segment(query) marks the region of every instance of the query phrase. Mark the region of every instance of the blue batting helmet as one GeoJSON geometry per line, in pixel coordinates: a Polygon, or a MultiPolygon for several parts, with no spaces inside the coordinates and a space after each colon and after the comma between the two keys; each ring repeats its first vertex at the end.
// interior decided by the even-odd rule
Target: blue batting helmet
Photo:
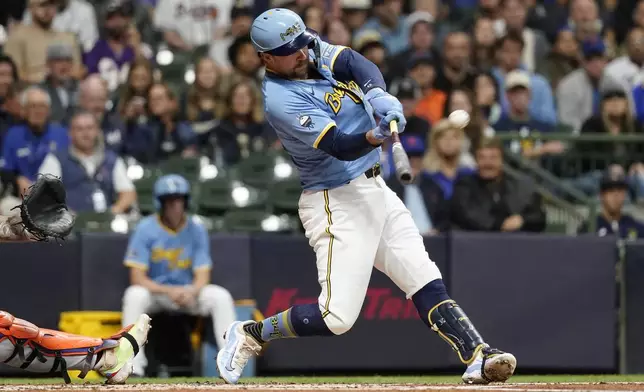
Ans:
{"type": "Polygon", "coordinates": [[[154,201],[155,207],[159,212],[162,207],[161,199],[165,196],[184,196],[187,202],[190,197],[190,183],[183,177],[176,174],[171,174],[160,177],[155,183],[154,188],[154,201]]]}
{"type": "Polygon", "coordinates": [[[253,45],[258,52],[279,56],[287,56],[303,48],[313,44],[318,34],[313,30],[307,28],[299,15],[291,10],[280,8],[274,8],[264,12],[255,19],[251,27],[250,35],[253,45]]]}

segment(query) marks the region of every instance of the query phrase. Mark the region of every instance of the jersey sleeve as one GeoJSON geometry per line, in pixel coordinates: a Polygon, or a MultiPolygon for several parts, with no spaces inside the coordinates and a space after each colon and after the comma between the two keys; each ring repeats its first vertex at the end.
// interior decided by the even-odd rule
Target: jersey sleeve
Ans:
{"type": "Polygon", "coordinates": [[[336,124],[325,111],[316,106],[308,97],[293,92],[280,99],[273,99],[267,104],[266,111],[266,119],[271,124],[278,134],[282,134],[291,136],[308,145],[316,148],[326,133],[336,124]]]}
{"type": "Polygon", "coordinates": [[[210,253],[210,247],[209,240],[207,232],[204,227],[200,224],[194,223],[196,230],[195,241],[195,252],[193,264],[193,270],[209,269],[212,268],[212,261],[210,253]]]}
{"type": "Polygon", "coordinates": [[[320,66],[328,68],[331,72],[334,72],[334,66],[336,61],[338,57],[341,52],[347,49],[347,46],[336,45],[330,44],[319,39],[320,53],[320,66]]]}
{"type": "Polygon", "coordinates": [[[140,224],[135,230],[129,241],[124,262],[124,265],[131,268],[137,268],[147,270],[149,266],[151,249],[150,251],[147,241],[149,225],[144,224],[140,224]]]}

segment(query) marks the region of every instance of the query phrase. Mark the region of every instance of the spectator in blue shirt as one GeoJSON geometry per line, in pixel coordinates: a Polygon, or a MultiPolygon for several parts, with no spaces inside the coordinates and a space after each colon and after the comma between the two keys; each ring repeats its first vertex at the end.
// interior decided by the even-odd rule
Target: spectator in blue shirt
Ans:
{"type": "Polygon", "coordinates": [[[2,149],[2,157],[0,161],[0,170],[14,176],[18,191],[22,193],[30,186],[37,176],[39,168],[48,153],[69,148],[69,139],[67,131],[64,127],[51,123],[49,119],[51,104],[49,96],[45,91],[37,87],[29,87],[22,95],[21,102],[25,115],[25,124],[14,126],[8,130],[2,149]]]}
{"type": "MultiPolygon", "coordinates": [[[[623,213],[623,207],[625,203],[629,186],[627,180],[624,175],[617,170],[612,170],[609,168],[604,174],[600,184],[601,213],[597,216],[596,221],[595,233],[601,237],[612,235],[622,239],[627,239],[632,240],[640,238],[644,238],[644,225],[627,214],[623,213]]],[[[580,233],[589,233],[589,222],[587,221],[582,224],[578,231],[580,233]]]]}
{"type": "MultiPolygon", "coordinates": [[[[557,121],[557,115],[550,83],[541,75],[534,73],[529,73],[531,96],[529,111],[532,118],[546,124],[555,125],[557,121]]],[[[498,41],[498,66],[492,69],[492,71],[500,86],[505,89],[506,76],[512,71],[522,69],[521,58],[525,43],[521,35],[514,33],[508,33],[498,41]]],[[[501,104],[504,111],[507,112],[509,108],[508,96],[502,93],[501,98],[501,104]]]]}
{"type": "Polygon", "coordinates": [[[362,30],[375,30],[379,32],[381,36],[388,53],[393,56],[407,49],[409,45],[409,29],[404,16],[402,16],[402,0],[372,0],[373,10],[375,16],[371,17],[355,35],[357,38],[362,30]]]}

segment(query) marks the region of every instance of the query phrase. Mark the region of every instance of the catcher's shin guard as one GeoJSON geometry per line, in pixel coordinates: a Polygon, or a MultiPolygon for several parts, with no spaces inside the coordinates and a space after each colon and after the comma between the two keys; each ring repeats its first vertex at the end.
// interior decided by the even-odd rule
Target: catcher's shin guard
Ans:
{"type": "Polygon", "coordinates": [[[432,329],[456,351],[461,361],[465,364],[469,364],[475,359],[477,354],[485,345],[483,339],[464,312],[456,302],[452,300],[445,300],[436,305],[429,311],[428,315],[429,323],[432,329]]]}
{"type": "Polygon", "coordinates": [[[80,370],[79,378],[84,378],[89,371],[114,366],[106,362],[115,360],[106,354],[119,345],[118,339],[125,338],[131,341],[136,353],[139,348],[136,340],[127,333],[130,327],[124,329],[114,336],[107,339],[93,338],[76,335],[53,330],[41,329],[29,322],[15,317],[6,312],[0,311],[0,360],[10,366],[36,372],[58,372],[64,379],[67,384],[71,382],[67,370],[80,370]]]}

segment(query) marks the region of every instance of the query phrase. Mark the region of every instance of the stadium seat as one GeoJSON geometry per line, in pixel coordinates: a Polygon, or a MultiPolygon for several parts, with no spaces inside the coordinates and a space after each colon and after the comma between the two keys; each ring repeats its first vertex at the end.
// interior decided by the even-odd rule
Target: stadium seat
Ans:
{"type": "Polygon", "coordinates": [[[80,212],[76,214],[75,228],[77,231],[94,232],[108,232],[112,231],[111,226],[112,221],[114,218],[113,214],[109,213],[84,212],[80,212]]]}
{"type": "Polygon", "coordinates": [[[134,184],[136,188],[137,194],[137,201],[141,214],[146,215],[153,213],[156,211],[154,204],[154,184],[159,176],[149,176],[136,181],[134,184]]]}
{"type": "Polygon", "coordinates": [[[273,207],[273,211],[277,214],[282,213],[297,214],[299,199],[302,191],[299,179],[291,179],[275,182],[271,187],[269,193],[269,201],[273,207]]]}
{"type": "Polygon", "coordinates": [[[236,210],[232,210],[226,213],[224,217],[224,226],[227,231],[234,232],[260,232],[264,231],[262,224],[267,217],[271,216],[264,209],[237,209],[236,210]]]}
{"type": "Polygon", "coordinates": [[[177,174],[183,176],[190,182],[198,180],[201,167],[200,158],[196,157],[192,158],[187,158],[177,156],[179,157],[173,157],[163,161],[158,166],[159,174],[163,175],[168,174],[177,174]]]}
{"type": "Polygon", "coordinates": [[[274,170],[275,166],[275,157],[269,154],[254,154],[243,160],[236,166],[236,171],[238,178],[246,184],[259,189],[267,189],[275,180],[274,170]]]}
{"type": "Polygon", "coordinates": [[[209,216],[219,216],[234,207],[234,202],[232,196],[232,184],[230,180],[222,177],[218,177],[201,183],[199,196],[196,203],[197,205],[197,211],[200,215],[209,216]]]}

